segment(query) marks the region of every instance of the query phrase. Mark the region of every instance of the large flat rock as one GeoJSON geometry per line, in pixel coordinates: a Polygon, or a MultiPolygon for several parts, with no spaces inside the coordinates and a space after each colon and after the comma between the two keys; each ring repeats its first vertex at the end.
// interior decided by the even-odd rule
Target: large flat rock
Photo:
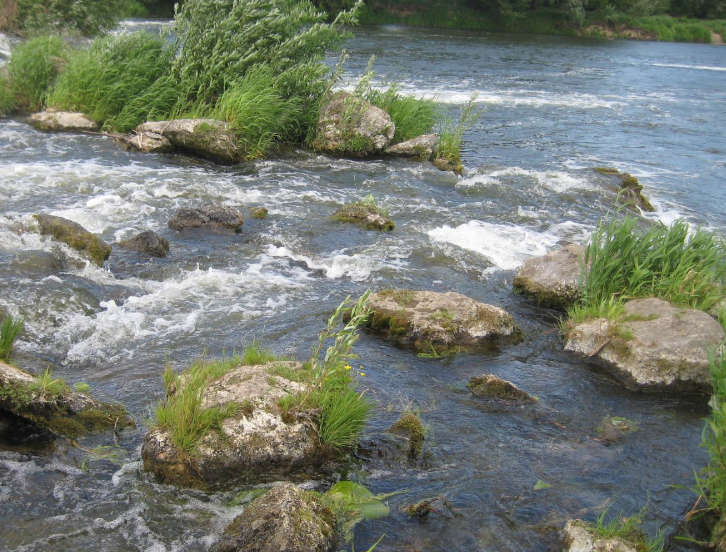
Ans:
{"type": "Polygon", "coordinates": [[[241,156],[237,139],[233,129],[225,122],[213,119],[178,119],[167,121],[147,122],[140,125],[136,128],[136,135],[151,134],[155,142],[159,142],[157,136],[163,137],[170,141],[175,149],[225,164],[232,164],[241,161],[241,156]]]}
{"type": "Polygon", "coordinates": [[[48,131],[97,131],[100,127],[94,120],[82,113],[63,111],[48,110],[30,115],[30,122],[37,130],[48,131]]]}

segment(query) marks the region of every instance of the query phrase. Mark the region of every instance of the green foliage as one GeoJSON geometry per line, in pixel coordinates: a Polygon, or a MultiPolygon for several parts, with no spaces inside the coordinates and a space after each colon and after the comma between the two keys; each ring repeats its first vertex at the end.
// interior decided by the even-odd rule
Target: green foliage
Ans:
{"type": "Polygon", "coordinates": [[[726,244],[713,233],[700,229],[690,232],[688,224],[681,218],[668,227],[658,224],[644,232],[638,225],[638,220],[628,216],[621,220],[613,218],[610,222],[600,224],[593,234],[585,255],[583,266],[582,298],[579,306],[574,307],[570,312],[574,314],[579,310],[607,308],[616,309],[614,302],[641,297],[659,297],[676,304],[708,311],[726,296],[726,244]]]}
{"type": "Polygon", "coordinates": [[[90,386],[88,383],[82,382],[78,382],[73,386],[75,390],[79,392],[86,393],[90,391],[90,386]]]}
{"type": "Polygon", "coordinates": [[[7,317],[2,323],[0,327],[0,360],[5,361],[9,361],[13,351],[14,343],[24,324],[24,318],[19,318],[7,317]]]}
{"type": "Polygon", "coordinates": [[[533,490],[545,490],[554,486],[542,480],[538,480],[535,485],[534,484],[533,490]]]}
{"type": "Polygon", "coordinates": [[[614,297],[591,304],[585,303],[577,303],[568,309],[567,314],[568,323],[575,324],[588,320],[598,318],[604,318],[610,321],[615,321],[620,318],[624,309],[624,303],[620,300],[614,297]]]}
{"type": "Polygon", "coordinates": [[[364,520],[373,520],[380,519],[389,515],[391,509],[382,501],[398,493],[374,495],[366,488],[351,481],[340,481],[321,497],[322,502],[336,514],[340,531],[346,541],[352,540],[353,530],[356,524],[364,520]]]}
{"type": "Polygon", "coordinates": [[[5,74],[0,73],[0,116],[7,115],[16,110],[16,104],[15,95],[5,74]]]}
{"type": "Polygon", "coordinates": [[[60,395],[64,394],[68,391],[68,387],[65,381],[59,378],[54,378],[50,366],[29,386],[30,389],[39,393],[39,395],[47,400],[53,400],[60,395]]]}
{"type": "Polygon", "coordinates": [[[19,29],[28,33],[68,31],[75,31],[86,36],[92,36],[111,29],[115,26],[122,11],[124,0],[17,0],[17,7],[16,22],[19,29]]]}
{"type": "Polygon", "coordinates": [[[353,448],[357,443],[361,432],[373,407],[369,399],[348,384],[342,383],[338,386],[326,385],[324,390],[319,396],[317,401],[322,408],[319,431],[321,442],[340,450],[353,448]]]}
{"type": "MultiPolygon", "coordinates": [[[[70,58],[66,69],[58,79],[55,87],[48,98],[48,104],[54,107],[83,112],[98,122],[112,126],[114,117],[119,116],[118,122],[125,129],[132,127],[134,122],[139,121],[148,113],[160,115],[167,96],[157,102],[147,92],[162,92],[152,87],[169,71],[172,51],[165,40],[145,33],[137,33],[129,35],[98,39],[88,48],[75,51],[70,58]],[[137,102],[121,117],[125,107],[136,97],[137,102]],[[140,105],[139,96],[151,100],[147,106],[140,105]]],[[[163,92],[172,84],[167,80],[163,92]]]]}
{"type": "Polygon", "coordinates": [[[604,510],[597,518],[594,523],[588,525],[597,536],[604,538],[620,538],[634,543],[637,550],[644,552],[663,552],[665,545],[663,534],[659,531],[654,538],[650,539],[642,532],[641,527],[644,521],[647,508],[643,507],[639,512],[629,517],[624,517],[621,515],[614,517],[608,515],[609,509],[604,510]]]}
{"type": "Polygon", "coordinates": [[[464,132],[473,126],[482,114],[482,110],[475,106],[477,96],[475,93],[462,108],[458,122],[454,122],[449,118],[444,118],[439,125],[439,140],[434,153],[435,159],[443,159],[456,166],[461,166],[461,159],[460,152],[464,132]]]}
{"type": "Polygon", "coordinates": [[[68,50],[64,41],[57,35],[46,35],[31,39],[24,43],[19,44],[13,49],[8,66],[7,85],[12,96],[12,100],[0,101],[0,111],[7,112],[13,111],[32,112],[41,110],[44,106],[46,95],[66,61],[68,56],[68,50]],[[1,105],[7,101],[7,106],[1,105]]]}
{"type": "Polygon", "coordinates": [[[140,124],[147,121],[165,120],[170,117],[179,97],[179,89],[174,79],[167,75],[160,77],[144,91],[130,99],[124,106],[120,113],[108,120],[108,126],[122,132],[126,132],[135,128],[140,124]]]}

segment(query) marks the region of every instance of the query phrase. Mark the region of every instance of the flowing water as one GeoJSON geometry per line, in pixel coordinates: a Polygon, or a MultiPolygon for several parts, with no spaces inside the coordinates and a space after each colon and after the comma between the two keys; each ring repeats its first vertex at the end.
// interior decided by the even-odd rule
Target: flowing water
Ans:
{"type": "Polygon", "coordinates": [[[139,453],[145,418],[162,395],[161,373],[167,360],[180,369],[203,351],[216,356],[261,336],[276,352],[305,358],[329,314],[344,297],[390,286],[458,292],[508,309],[526,334],[525,342],[491,355],[464,355],[448,360],[425,359],[373,336],[364,335],[357,346],[363,383],[377,403],[361,453],[347,473],[376,493],[407,491],[390,499],[391,516],[356,528],[356,550],[364,550],[385,533],[377,551],[548,550],[566,519],[592,516],[609,503],[613,513],[631,514],[648,504],[646,530],[672,532],[695,498],[675,485],[689,485],[706,458],[699,445],[705,399],[630,393],[606,373],[562,352],[556,316],[510,291],[515,270],[526,259],[564,241],[582,241],[614,204],[591,166],[613,166],[637,175],[658,211],[648,217],[667,222],[679,216],[720,231],[726,226],[726,49],[708,46],[490,34],[387,27],[356,29],[347,76],[359,74],[374,53],[380,79],[401,81],[404,91],[433,96],[454,114],[474,91],[486,112],[465,139],[465,175],[459,178],[424,164],[400,160],[348,161],[295,151],[274,159],[227,168],[178,156],[145,155],[123,151],[114,141],[96,136],[38,133],[19,119],[0,119],[0,309],[27,318],[16,356],[17,364],[39,372],[48,366],[70,383],[87,382],[97,396],[126,404],[140,427],[123,433],[117,448],[109,435],[84,438],[79,447],[34,435],[14,436],[0,427],[0,548],[6,550],[206,550],[241,508],[227,506],[235,493],[206,494],[159,485],[140,470],[139,453]],[[166,260],[153,260],[116,248],[103,269],[87,264],[68,248],[31,232],[17,233],[39,211],[70,218],[113,243],[150,228],[168,237],[173,252],[166,260]],[[172,232],[165,224],[176,209],[214,200],[243,209],[264,204],[271,214],[267,220],[248,219],[239,235],[172,232]],[[371,452],[402,411],[417,408],[429,429],[424,460],[411,465],[371,452]],[[372,193],[398,223],[393,233],[368,232],[327,218],[339,205],[372,193]],[[535,406],[508,406],[474,399],[464,387],[470,376],[493,372],[540,397],[535,406]],[[460,515],[417,522],[399,510],[403,504],[444,495],[460,515]],[[624,416],[638,423],[638,430],[613,444],[602,440],[596,429],[605,415],[624,416]],[[553,486],[534,491],[538,479],[553,486]]]}

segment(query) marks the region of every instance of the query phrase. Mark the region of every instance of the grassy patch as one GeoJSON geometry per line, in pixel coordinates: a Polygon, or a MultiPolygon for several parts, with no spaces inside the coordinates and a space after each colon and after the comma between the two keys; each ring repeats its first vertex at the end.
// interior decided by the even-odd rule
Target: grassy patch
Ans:
{"type": "Polygon", "coordinates": [[[9,317],[4,320],[0,326],[0,360],[8,362],[11,357],[15,341],[17,338],[24,325],[24,319],[9,317]]]}
{"type": "Polygon", "coordinates": [[[69,31],[87,36],[91,36],[113,28],[121,14],[125,0],[106,0],[102,1],[94,0],[17,0],[16,26],[21,31],[27,34],[52,31],[54,32],[69,31]]]}
{"type": "Polygon", "coordinates": [[[480,117],[483,112],[475,106],[476,96],[475,94],[461,109],[459,120],[455,122],[451,119],[447,117],[443,118],[439,124],[438,132],[439,134],[439,141],[436,146],[434,153],[434,160],[443,160],[447,162],[459,172],[461,171],[461,148],[464,132],[473,126],[480,117]]]}
{"type": "Polygon", "coordinates": [[[643,552],[663,552],[665,545],[663,533],[658,532],[654,538],[650,539],[642,532],[641,528],[647,509],[644,507],[641,511],[629,517],[617,516],[610,516],[608,509],[604,510],[596,519],[593,523],[587,524],[593,533],[599,537],[606,539],[613,538],[621,538],[634,544],[636,549],[643,552]]]}
{"type": "Polygon", "coordinates": [[[69,387],[63,379],[53,377],[51,368],[49,366],[36,380],[28,389],[38,392],[41,397],[47,400],[55,400],[58,396],[62,396],[69,391],[69,387]]]}
{"type": "Polygon", "coordinates": [[[440,116],[438,108],[433,100],[403,94],[399,92],[398,85],[393,84],[386,90],[371,89],[364,97],[367,101],[387,112],[395,125],[395,132],[392,144],[403,142],[424,134],[431,133],[440,116]]]}

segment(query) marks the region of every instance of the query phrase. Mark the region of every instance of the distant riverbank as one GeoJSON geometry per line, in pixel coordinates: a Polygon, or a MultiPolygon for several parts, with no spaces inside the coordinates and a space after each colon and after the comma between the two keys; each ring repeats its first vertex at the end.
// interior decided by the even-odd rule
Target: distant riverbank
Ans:
{"type": "Polygon", "coordinates": [[[726,36],[726,20],[707,20],[679,18],[666,15],[635,17],[625,14],[589,14],[581,25],[576,25],[561,10],[541,9],[523,16],[496,16],[461,6],[455,6],[432,3],[428,5],[373,1],[367,4],[360,20],[362,25],[374,25],[391,24],[439,28],[466,29],[494,32],[507,32],[624,39],[722,44],[726,36]]]}

